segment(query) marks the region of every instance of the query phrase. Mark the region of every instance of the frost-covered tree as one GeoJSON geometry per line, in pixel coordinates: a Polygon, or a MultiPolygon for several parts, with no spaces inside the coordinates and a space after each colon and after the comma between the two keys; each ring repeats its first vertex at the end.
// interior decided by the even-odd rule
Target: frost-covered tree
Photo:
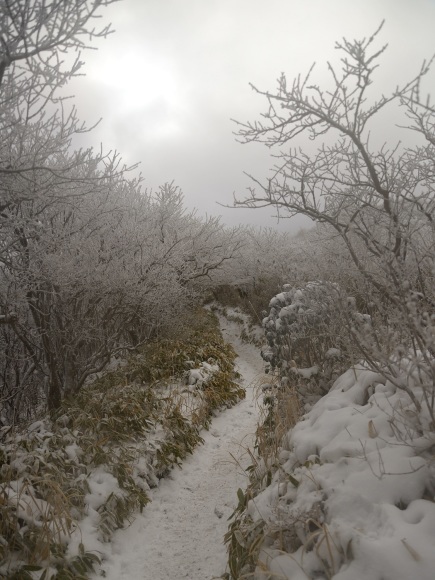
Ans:
{"type": "MultiPolygon", "coordinates": [[[[79,121],[74,109],[67,111],[60,92],[70,78],[78,74],[83,63],[80,58],[81,50],[90,47],[93,38],[107,36],[111,27],[98,27],[95,21],[100,15],[100,8],[109,4],[113,0],[68,2],[64,0],[2,0],[0,4],[0,167],[0,307],[1,339],[6,357],[1,361],[2,399],[14,411],[18,409],[24,392],[37,402],[39,392],[30,383],[41,385],[49,381],[48,361],[41,361],[41,345],[35,338],[36,327],[45,325],[44,314],[35,304],[34,311],[22,310],[23,303],[33,304],[42,291],[40,270],[41,240],[48,230],[47,221],[77,204],[77,200],[95,189],[95,166],[107,162],[109,175],[114,175],[115,160],[87,151],[69,152],[71,139],[76,133],[87,129],[79,121]]],[[[46,352],[50,353],[48,333],[40,334],[46,352]]],[[[51,380],[51,401],[59,401],[56,386],[51,380]]]]}
{"type": "Polygon", "coordinates": [[[240,265],[238,266],[241,277],[249,279],[254,287],[266,279],[273,279],[275,285],[278,281],[282,284],[287,279],[293,263],[292,256],[292,249],[294,242],[291,235],[285,232],[280,232],[270,228],[262,228],[246,227],[245,232],[246,240],[244,248],[243,255],[240,265]]]}
{"type": "Polygon", "coordinates": [[[0,257],[0,349],[6,355],[0,359],[0,411],[2,421],[13,422],[40,407],[56,408],[64,397],[76,393],[91,375],[102,370],[117,353],[138,347],[142,342],[175,325],[180,313],[194,303],[198,290],[206,286],[237,252],[240,242],[237,230],[226,230],[217,219],[203,219],[185,210],[182,193],[172,184],[165,185],[155,194],[141,190],[139,178],[133,178],[117,153],[72,149],[73,137],[86,129],[60,91],[81,68],[80,51],[91,46],[93,39],[108,35],[110,27],[98,27],[99,10],[114,0],[0,0],[0,257]]]}
{"type": "Polygon", "coordinates": [[[222,272],[228,262],[235,260],[244,241],[240,228],[225,228],[218,217],[199,218],[195,210],[187,211],[184,204],[184,197],[182,191],[172,183],[166,183],[152,196],[154,210],[152,220],[156,234],[155,242],[160,250],[165,252],[161,259],[177,273],[182,284],[191,284],[199,287],[203,285],[208,286],[216,282],[216,274],[221,280],[222,272]]]}
{"type": "Polygon", "coordinates": [[[7,240],[5,232],[0,297],[3,315],[2,340],[11,353],[3,368],[5,397],[10,397],[16,409],[15,391],[21,392],[24,375],[46,385],[46,396],[51,407],[56,407],[64,396],[74,394],[82,387],[88,376],[102,370],[116,353],[136,347],[166,328],[173,328],[179,315],[195,301],[198,291],[215,282],[213,278],[237,252],[240,242],[236,231],[227,231],[215,220],[201,219],[184,209],[182,193],[172,185],[163,186],[156,195],[141,190],[138,182],[110,173],[109,166],[100,171],[95,165],[91,192],[87,182],[75,182],[76,198],[61,197],[47,204],[42,198],[19,204],[21,209],[7,220],[14,227],[7,240]]]}
{"type": "Polygon", "coordinates": [[[53,172],[67,179],[70,170],[88,159],[90,151],[78,151],[61,165],[58,153],[71,136],[88,129],[78,120],[75,110],[66,108],[65,93],[60,92],[71,78],[79,74],[84,63],[81,59],[82,51],[92,47],[94,39],[108,36],[111,31],[110,26],[97,26],[103,8],[116,0],[80,0],[73,2],[62,0],[0,0],[0,127],[1,131],[0,152],[0,207],[39,194],[41,186],[35,174],[44,173],[45,179],[49,180],[53,172]]]}
{"type": "Polygon", "coordinates": [[[398,387],[411,393],[411,388],[397,363],[406,353],[421,372],[425,403],[434,423],[434,366],[435,330],[433,278],[435,269],[434,190],[434,145],[435,111],[428,100],[421,97],[421,84],[431,65],[425,62],[415,78],[394,90],[389,96],[375,94],[376,69],[386,47],[375,48],[380,28],[372,37],[357,41],[342,41],[335,46],[342,54],[340,71],[328,62],[330,81],[323,89],[313,80],[314,69],[290,82],[282,74],[275,92],[255,90],[267,100],[268,108],[261,121],[239,123],[239,135],[244,142],[259,141],[279,150],[273,176],[263,184],[257,177],[248,197],[235,202],[250,207],[274,205],[280,214],[288,217],[300,213],[328,226],[342,240],[355,267],[370,289],[369,307],[373,325],[362,332],[349,322],[361,353],[374,369],[381,370],[398,387]],[[400,143],[384,144],[385,123],[380,123],[385,113],[394,107],[401,116],[405,139],[400,143]]]}

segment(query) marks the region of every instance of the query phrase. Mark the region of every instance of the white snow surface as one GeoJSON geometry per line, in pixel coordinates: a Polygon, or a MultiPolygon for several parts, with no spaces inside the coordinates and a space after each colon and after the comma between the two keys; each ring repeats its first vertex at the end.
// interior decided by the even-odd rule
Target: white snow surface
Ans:
{"type": "MultiPolygon", "coordinates": [[[[226,570],[227,555],[223,540],[228,528],[228,519],[237,504],[237,488],[246,489],[248,479],[243,470],[251,463],[246,447],[252,448],[258,416],[255,394],[255,385],[264,370],[258,348],[250,344],[242,343],[239,338],[240,326],[222,319],[222,332],[225,339],[233,345],[238,355],[236,367],[242,377],[242,383],[246,390],[246,399],[214,418],[209,431],[203,430],[201,434],[205,442],[195,450],[193,455],[186,458],[181,469],[175,468],[170,476],[160,482],[159,487],[149,492],[152,502],[145,507],[142,514],[137,514],[132,524],[127,528],[116,532],[111,542],[104,545],[102,568],[108,580],[176,580],[184,578],[191,580],[209,580],[220,577],[226,570]]],[[[102,578],[99,572],[93,578],[102,578]]]]}
{"type": "MultiPolygon", "coordinates": [[[[281,579],[304,580],[311,578],[342,580],[433,580],[435,576],[435,512],[434,491],[435,471],[433,463],[434,437],[432,428],[420,435],[419,430],[424,422],[424,409],[420,414],[418,424],[415,407],[404,391],[396,388],[386,379],[362,366],[355,366],[339,377],[328,394],[321,399],[284,438],[280,459],[281,464],[271,483],[249,502],[248,512],[254,521],[262,519],[270,529],[288,530],[297,536],[278,534],[275,541],[263,542],[258,566],[253,578],[257,580],[281,579]]],[[[425,402],[422,393],[415,389],[414,393],[423,407],[425,402]]]]}

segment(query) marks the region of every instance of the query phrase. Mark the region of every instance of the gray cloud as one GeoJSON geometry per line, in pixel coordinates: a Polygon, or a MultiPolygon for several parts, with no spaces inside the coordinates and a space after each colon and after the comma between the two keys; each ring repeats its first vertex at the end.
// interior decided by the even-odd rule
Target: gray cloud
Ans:
{"type": "MultiPolygon", "coordinates": [[[[249,184],[243,170],[265,178],[271,163],[268,149],[257,145],[243,146],[235,141],[231,117],[241,120],[256,119],[266,104],[250,90],[249,81],[264,89],[273,89],[282,70],[291,78],[306,71],[313,61],[337,60],[334,43],[343,37],[354,38],[370,35],[382,20],[387,19],[380,41],[390,43],[378,74],[379,90],[389,90],[415,73],[424,58],[435,52],[433,29],[435,22],[435,2],[428,0],[312,0],[303,2],[291,0],[124,0],[110,7],[104,17],[113,22],[116,33],[99,45],[99,51],[86,54],[88,77],[75,80],[72,86],[81,116],[92,121],[102,116],[104,120],[89,138],[110,148],[117,148],[129,162],[140,161],[146,185],[154,188],[164,181],[174,179],[184,190],[188,205],[213,214],[220,213],[228,224],[240,222],[274,226],[273,211],[224,210],[215,201],[230,204],[233,190],[241,194],[249,184]]],[[[304,221],[281,224],[281,229],[297,229],[304,221]]],[[[325,79],[325,73],[318,72],[320,83],[325,79]]]]}

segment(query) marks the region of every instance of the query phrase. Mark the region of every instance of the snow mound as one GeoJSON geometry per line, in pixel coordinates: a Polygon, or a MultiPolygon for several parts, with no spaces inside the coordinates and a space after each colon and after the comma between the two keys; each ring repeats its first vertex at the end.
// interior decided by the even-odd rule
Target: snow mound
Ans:
{"type": "Polygon", "coordinates": [[[263,521],[266,525],[255,575],[257,580],[273,577],[296,580],[310,578],[332,578],[336,580],[408,580],[413,577],[422,580],[433,580],[435,563],[433,544],[435,535],[434,468],[431,461],[435,444],[434,430],[425,429],[424,393],[414,390],[418,409],[405,390],[396,387],[386,379],[361,365],[350,369],[339,377],[328,394],[320,399],[295,427],[284,436],[282,452],[278,454],[280,464],[270,484],[248,503],[247,514],[254,522],[263,521]]]}

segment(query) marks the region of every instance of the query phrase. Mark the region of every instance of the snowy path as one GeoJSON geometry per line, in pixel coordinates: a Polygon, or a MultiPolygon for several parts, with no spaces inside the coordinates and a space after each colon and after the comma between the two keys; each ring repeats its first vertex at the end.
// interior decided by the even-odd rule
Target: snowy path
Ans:
{"type": "Polygon", "coordinates": [[[228,528],[227,520],[237,503],[236,492],[239,487],[245,489],[247,478],[231,456],[235,457],[245,467],[251,463],[243,447],[252,447],[257,418],[257,411],[252,384],[263,371],[258,349],[251,345],[243,344],[238,338],[238,326],[225,320],[222,331],[225,339],[233,345],[238,355],[237,365],[247,391],[246,399],[213,420],[210,430],[201,432],[205,443],[184,461],[182,469],[174,469],[170,477],[162,481],[158,489],[153,492],[152,501],[136,519],[128,529],[116,532],[111,545],[111,552],[103,565],[108,580],[176,580],[186,578],[190,580],[210,580],[224,574],[226,566],[226,550],[222,539],[228,528]]]}

